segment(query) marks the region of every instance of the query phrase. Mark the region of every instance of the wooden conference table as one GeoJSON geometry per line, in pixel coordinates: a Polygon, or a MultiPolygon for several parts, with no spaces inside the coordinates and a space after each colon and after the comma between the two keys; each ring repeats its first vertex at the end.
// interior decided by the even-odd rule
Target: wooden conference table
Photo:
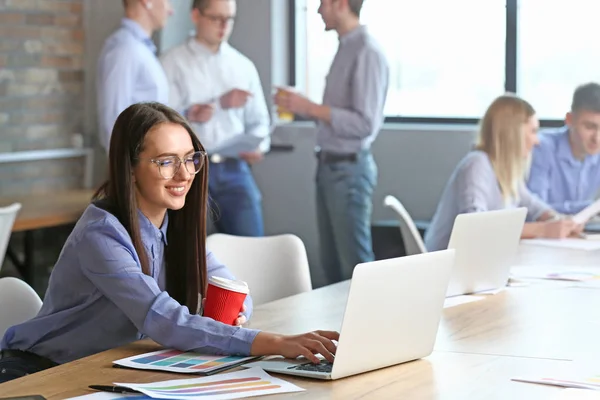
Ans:
{"type": "MultiPolygon", "coordinates": [[[[599,354],[600,320],[600,289],[579,288],[556,282],[536,282],[527,286],[511,287],[495,295],[488,295],[482,300],[444,309],[434,353],[423,359],[331,382],[312,380],[279,375],[307,390],[292,395],[308,399],[382,399],[393,398],[422,399],[516,399],[551,398],[561,392],[559,388],[510,381],[512,377],[568,373],[575,364],[573,360],[586,360],[599,354]]],[[[110,366],[113,360],[159,349],[152,341],[141,341],[89,357],[1,385],[0,392],[4,397],[41,393],[48,399],[61,399],[91,393],[86,387],[91,384],[110,384],[114,382],[147,382],[185,378],[180,375],[161,372],[117,369],[110,366]]],[[[317,329],[339,329],[350,282],[343,282],[256,307],[250,327],[285,333],[297,333],[317,329]]],[[[521,246],[518,264],[597,266],[600,252],[574,252],[538,247],[521,246]]],[[[275,395],[268,398],[278,399],[287,395],[275,395]]]]}

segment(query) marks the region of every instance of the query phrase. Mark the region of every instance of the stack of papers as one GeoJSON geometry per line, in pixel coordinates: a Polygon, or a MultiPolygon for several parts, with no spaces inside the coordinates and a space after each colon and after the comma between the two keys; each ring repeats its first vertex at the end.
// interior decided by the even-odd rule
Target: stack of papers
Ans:
{"type": "Polygon", "coordinates": [[[600,213],[600,199],[597,200],[589,206],[572,217],[573,221],[579,224],[584,224],[600,213]]]}
{"type": "Polygon", "coordinates": [[[248,134],[240,134],[229,138],[231,139],[226,140],[216,147],[208,150],[209,154],[214,155],[218,155],[222,157],[235,158],[239,158],[240,153],[257,151],[261,143],[266,138],[263,138],[248,134]]]}
{"type": "Polygon", "coordinates": [[[123,383],[115,383],[115,385],[131,388],[153,398],[164,399],[179,399],[183,398],[192,400],[209,398],[214,399],[232,399],[282,393],[300,392],[304,390],[295,385],[271,376],[260,368],[254,367],[243,371],[224,374],[210,377],[180,380],[174,380],[145,384],[123,383]]]}
{"type": "Polygon", "coordinates": [[[210,399],[219,400],[236,399],[274,394],[298,392],[305,390],[295,385],[269,375],[260,368],[256,367],[241,371],[200,378],[162,381],[144,384],[130,383],[114,383],[114,385],[136,390],[141,393],[128,395],[108,393],[95,393],[91,395],[77,397],[72,399],[85,400],[100,400],[109,399],[136,400],[159,399],[177,399],[200,400],[210,399]]]}

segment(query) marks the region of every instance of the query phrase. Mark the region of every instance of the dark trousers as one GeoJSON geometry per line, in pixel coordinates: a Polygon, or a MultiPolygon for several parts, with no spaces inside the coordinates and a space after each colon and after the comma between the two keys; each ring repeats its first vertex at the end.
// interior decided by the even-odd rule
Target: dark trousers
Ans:
{"type": "Polygon", "coordinates": [[[34,373],[57,366],[58,364],[50,360],[32,353],[18,350],[2,350],[0,353],[0,384],[34,373]]]}
{"type": "Polygon", "coordinates": [[[257,186],[247,163],[243,160],[227,159],[220,163],[210,163],[209,184],[210,205],[216,215],[213,222],[214,226],[218,232],[239,236],[264,236],[264,231],[261,199],[261,194],[257,186]]]}

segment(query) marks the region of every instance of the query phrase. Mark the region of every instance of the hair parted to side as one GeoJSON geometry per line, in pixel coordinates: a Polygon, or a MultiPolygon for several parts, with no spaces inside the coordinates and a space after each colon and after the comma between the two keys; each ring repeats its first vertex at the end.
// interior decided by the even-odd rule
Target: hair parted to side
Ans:
{"type": "Polygon", "coordinates": [[[485,152],[489,157],[499,183],[500,189],[505,200],[514,199],[518,196],[519,185],[524,181],[527,165],[527,158],[523,156],[525,152],[525,140],[523,126],[535,113],[534,108],[526,101],[511,93],[507,93],[495,99],[488,108],[480,122],[477,149],[485,152]]]}
{"type": "Polygon", "coordinates": [[[192,3],[192,10],[197,9],[200,11],[204,11],[205,10],[209,7],[210,3],[211,0],[193,0],[192,3]]]}
{"type": "MultiPolygon", "coordinates": [[[[120,114],[115,123],[111,137],[109,151],[109,168],[108,179],[96,193],[93,199],[106,205],[106,209],[118,219],[128,232],[139,257],[143,274],[151,275],[148,256],[144,248],[141,238],[133,170],[143,149],[145,136],[151,131],[166,123],[178,124],[187,130],[196,151],[205,150],[186,120],[174,110],[160,103],[150,102],[131,105],[120,114]]],[[[179,210],[168,210],[169,218],[165,256],[166,260],[167,290],[171,296],[181,304],[187,306],[192,313],[196,312],[202,295],[206,293],[207,278],[206,253],[205,245],[206,237],[208,178],[208,167],[205,163],[202,171],[196,175],[187,195],[184,207],[179,210]]]]}
{"type": "Polygon", "coordinates": [[[365,0],[348,0],[348,4],[350,9],[352,13],[358,17],[360,17],[361,11],[365,0]]]}
{"type": "Polygon", "coordinates": [[[600,113],[600,85],[594,82],[590,82],[577,87],[573,95],[571,107],[571,112],[588,111],[596,113],[600,113]]]}

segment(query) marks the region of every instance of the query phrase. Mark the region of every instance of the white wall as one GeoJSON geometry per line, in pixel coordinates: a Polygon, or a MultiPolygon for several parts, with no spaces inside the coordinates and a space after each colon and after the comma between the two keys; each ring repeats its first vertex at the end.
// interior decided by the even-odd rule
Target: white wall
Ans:
{"type": "Polygon", "coordinates": [[[258,69],[265,95],[270,108],[272,108],[272,86],[285,85],[289,82],[288,75],[288,46],[289,28],[287,23],[288,19],[288,0],[239,0],[237,13],[238,17],[230,41],[231,45],[235,47],[251,59],[258,69]]]}
{"type": "Polygon", "coordinates": [[[156,41],[161,53],[168,50],[168,49],[181,43],[187,38],[194,28],[191,18],[191,8],[192,0],[175,0],[171,2],[174,9],[174,14],[169,19],[165,28],[156,35],[156,41]]]}
{"type": "Polygon", "coordinates": [[[123,6],[121,0],[84,0],[84,9],[85,56],[84,61],[85,65],[84,112],[84,133],[87,146],[95,148],[93,179],[95,186],[106,178],[106,155],[99,145],[98,134],[98,125],[96,99],[96,69],[98,56],[103,46],[104,40],[118,27],[123,16],[123,6]]]}

